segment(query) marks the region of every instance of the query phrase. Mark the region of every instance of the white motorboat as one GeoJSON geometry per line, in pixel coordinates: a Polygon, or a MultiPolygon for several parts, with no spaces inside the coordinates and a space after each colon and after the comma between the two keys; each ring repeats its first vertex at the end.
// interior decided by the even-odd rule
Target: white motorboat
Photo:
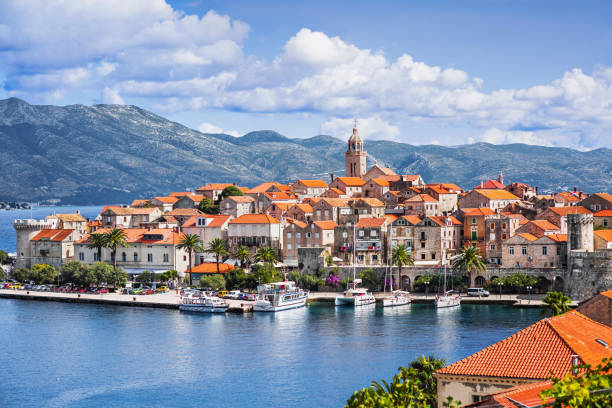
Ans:
{"type": "Polygon", "coordinates": [[[220,298],[207,296],[201,297],[195,297],[189,296],[187,297],[182,297],[181,302],[179,306],[179,310],[188,312],[211,313],[222,313],[226,312],[230,305],[224,300],[220,298]]]}
{"type": "Polygon", "coordinates": [[[397,290],[394,291],[388,296],[383,299],[383,307],[388,307],[405,305],[411,303],[410,293],[406,291],[397,290]]]}
{"type": "Polygon", "coordinates": [[[460,306],[461,300],[460,295],[451,293],[453,291],[449,291],[441,295],[436,295],[434,302],[436,308],[446,308],[451,307],[460,306]]]}
{"type": "Polygon", "coordinates": [[[376,302],[376,300],[373,295],[368,292],[368,289],[364,288],[355,288],[344,291],[344,296],[340,296],[335,298],[335,306],[362,306],[372,304],[376,302]]]}
{"type": "Polygon", "coordinates": [[[309,291],[298,288],[293,281],[284,281],[258,286],[258,293],[256,301],[253,307],[253,312],[275,312],[304,307],[308,297],[309,291]]]}

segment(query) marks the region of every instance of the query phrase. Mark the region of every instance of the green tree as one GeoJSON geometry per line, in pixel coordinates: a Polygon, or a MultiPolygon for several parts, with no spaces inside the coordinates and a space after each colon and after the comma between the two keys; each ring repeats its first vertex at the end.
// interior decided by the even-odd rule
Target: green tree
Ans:
{"type": "Polygon", "coordinates": [[[126,284],[128,280],[128,276],[126,272],[121,268],[116,268],[111,271],[111,279],[114,283],[116,287],[124,287],[126,284]]]}
{"type": "Polygon", "coordinates": [[[8,259],[8,255],[6,251],[2,250],[0,250],[0,265],[6,264],[8,259]]]}
{"type": "Polygon", "coordinates": [[[178,271],[174,270],[170,270],[163,272],[160,276],[160,281],[164,282],[168,282],[174,279],[177,279],[178,277],[178,271]]]}
{"type": "MultiPolygon", "coordinates": [[[[400,244],[393,248],[392,252],[392,256],[391,260],[392,264],[398,266],[399,269],[398,274],[401,280],[401,275],[402,267],[408,265],[414,265],[414,262],[411,253],[408,248],[405,244],[400,244]]],[[[396,283],[399,284],[399,282],[396,283]]]]}
{"type": "Polygon", "coordinates": [[[137,282],[144,283],[152,283],[155,278],[155,274],[145,270],[140,273],[135,279],[137,282]]]}
{"type": "Polygon", "coordinates": [[[542,300],[542,302],[546,307],[543,311],[545,314],[547,311],[551,311],[552,316],[556,316],[568,312],[570,308],[571,301],[569,297],[559,292],[553,292],[548,292],[542,300]]]}
{"type": "Polygon", "coordinates": [[[222,200],[227,197],[230,196],[243,196],[244,194],[239,188],[233,185],[231,185],[223,189],[220,196],[220,200],[222,200]]]}
{"type": "Polygon", "coordinates": [[[103,233],[93,233],[89,235],[87,247],[91,249],[97,249],[97,261],[102,261],[102,248],[105,248],[107,245],[107,235],[103,233]]]}
{"type": "Polygon", "coordinates": [[[203,212],[207,214],[219,214],[220,210],[218,205],[216,205],[212,199],[205,197],[200,202],[198,206],[198,209],[203,212]]]}
{"type": "Polygon", "coordinates": [[[24,268],[20,268],[11,272],[11,277],[15,280],[19,282],[25,282],[29,277],[31,273],[30,269],[24,268]]]}
{"type": "Polygon", "coordinates": [[[589,365],[581,365],[575,366],[575,372],[571,372],[567,374],[562,378],[552,378],[552,387],[541,392],[542,406],[554,408],[600,408],[612,406],[612,398],[609,390],[612,384],[612,359],[603,359],[601,363],[594,368],[589,365]]]}
{"type": "Polygon", "coordinates": [[[236,268],[229,271],[227,275],[227,288],[230,290],[238,289],[242,289],[246,287],[248,278],[246,274],[242,268],[236,268]]]}
{"type": "MultiPolygon", "coordinates": [[[[117,249],[120,247],[128,247],[127,235],[123,229],[117,228],[113,228],[108,232],[104,234],[105,236],[106,247],[110,249],[111,253],[111,257],[113,262],[113,271],[117,271],[117,249]]],[[[113,280],[113,287],[117,287],[117,282],[113,280]]],[[[116,273],[111,275],[113,279],[116,273]]]]}
{"type": "Polygon", "coordinates": [[[503,285],[514,290],[518,291],[522,290],[528,286],[534,287],[538,283],[538,279],[536,277],[518,272],[520,273],[514,273],[508,276],[503,279],[503,285]]]}
{"type": "Polygon", "coordinates": [[[333,255],[330,255],[325,258],[325,259],[327,266],[330,267],[334,265],[334,259],[333,255]]]}
{"type": "Polygon", "coordinates": [[[378,288],[380,283],[373,269],[369,268],[364,270],[357,276],[361,279],[364,286],[373,291],[377,290],[378,288]]]}
{"type": "Polygon", "coordinates": [[[4,281],[8,278],[7,277],[6,273],[4,269],[0,268],[0,281],[4,281]]]}
{"type": "Polygon", "coordinates": [[[86,286],[87,283],[86,278],[89,267],[85,264],[79,261],[71,261],[62,265],[60,269],[60,276],[62,283],[71,283],[78,286],[86,286]]]}
{"type": "Polygon", "coordinates": [[[97,261],[93,263],[89,268],[86,275],[86,281],[88,286],[95,286],[103,284],[107,284],[113,281],[113,272],[115,269],[110,265],[104,262],[97,261]]]}
{"type": "Polygon", "coordinates": [[[471,285],[473,273],[486,270],[486,265],[483,259],[479,253],[480,251],[478,247],[472,246],[465,246],[458,250],[457,256],[452,263],[453,267],[461,272],[468,277],[471,285]]]}
{"type": "Polygon", "coordinates": [[[202,240],[198,234],[182,234],[179,240],[179,244],[177,246],[178,249],[183,249],[188,253],[189,271],[189,286],[192,286],[192,256],[193,252],[202,251],[202,240]]]}
{"type": "Polygon", "coordinates": [[[273,266],[278,262],[278,256],[275,250],[271,247],[261,247],[257,249],[255,256],[255,260],[258,262],[262,262],[265,264],[273,266]]]}
{"type": "MultiPolygon", "coordinates": [[[[433,375],[435,371],[445,365],[444,360],[424,356],[413,361],[408,367],[400,367],[398,374],[393,377],[392,382],[388,383],[383,379],[380,383],[373,380],[371,387],[365,388],[355,392],[347,402],[347,407],[354,408],[385,407],[383,408],[402,407],[428,408],[437,406],[437,383],[433,375]]],[[[460,402],[454,402],[451,398],[444,403],[445,406],[459,406],[460,402]]]]}
{"type": "Polygon", "coordinates": [[[59,272],[53,266],[46,264],[35,264],[32,269],[29,278],[38,284],[52,284],[54,283],[59,272]]]}
{"type": "Polygon", "coordinates": [[[234,257],[240,262],[240,266],[241,268],[245,268],[249,266],[251,262],[251,258],[249,249],[245,246],[240,246],[238,247],[237,247],[234,253],[234,257]]]}
{"type": "Polygon", "coordinates": [[[259,284],[272,283],[280,280],[280,276],[272,264],[266,263],[262,265],[257,264],[252,267],[251,273],[247,275],[247,287],[251,289],[255,289],[259,284]]]}
{"type": "Polygon", "coordinates": [[[221,290],[225,289],[226,285],[226,280],[222,275],[216,274],[210,274],[206,275],[200,276],[200,280],[199,284],[201,288],[207,288],[215,290],[221,290]]]}
{"type": "Polygon", "coordinates": [[[211,253],[215,255],[216,262],[217,274],[221,273],[220,272],[220,262],[222,258],[228,256],[229,254],[226,241],[220,238],[216,238],[209,242],[208,246],[205,251],[211,253]]]}

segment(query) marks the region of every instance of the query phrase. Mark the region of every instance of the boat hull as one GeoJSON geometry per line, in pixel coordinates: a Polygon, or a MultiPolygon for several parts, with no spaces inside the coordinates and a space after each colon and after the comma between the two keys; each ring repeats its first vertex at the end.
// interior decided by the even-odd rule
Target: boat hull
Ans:
{"type": "Polygon", "coordinates": [[[278,305],[273,305],[272,302],[259,300],[254,304],[253,309],[254,312],[276,312],[288,310],[303,307],[306,305],[307,295],[302,297],[289,300],[291,301],[284,302],[278,305]]]}
{"type": "Polygon", "coordinates": [[[383,307],[389,307],[406,305],[411,303],[411,299],[404,297],[399,297],[397,298],[387,298],[383,299],[383,307]]]}
{"type": "Polygon", "coordinates": [[[372,304],[376,302],[374,296],[368,295],[367,296],[347,297],[335,297],[335,306],[352,306],[354,307],[367,305],[372,304]]]}
{"type": "Polygon", "coordinates": [[[221,306],[216,306],[197,304],[183,304],[179,306],[179,310],[184,312],[205,313],[225,313],[229,307],[229,305],[221,306]]]}
{"type": "Polygon", "coordinates": [[[449,298],[443,297],[445,298],[440,298],[435,300],[433,305],[437,308],[444,308],[455,307],[460,306],[460,302],[461,303],[459,298],[449,298]]]}

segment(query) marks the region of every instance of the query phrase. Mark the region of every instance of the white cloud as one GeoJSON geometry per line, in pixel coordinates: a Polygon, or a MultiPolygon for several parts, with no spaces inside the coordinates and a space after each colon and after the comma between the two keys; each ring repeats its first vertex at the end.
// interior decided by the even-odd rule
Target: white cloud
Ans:
{"type": "Polygon", "coordinates": [[[276,57],[269,61],[254,55],[244,55],[243,47],[249,31],[248,24],[211,11],[199,16],[176,11],[163,0],[85,0],[77,2],[62,0],[32,0],[26,3],[16,0],[0,1],[0,63],[3,67],[5,93],[33,101],[57,101],[67,97],[115,102],[136,100],[161,112],[213,109],[262,113],[281,113],[307,112],[331,118],[320,127],[331,134],[346,135],[352,127],[348,117],[363,117],[361,128],[364,136],[400,140],[400,128],[415,123],[439,124],[448,129],[458,125],[473,128],[473,139],[501,143],[519,141],[531,143],[591,147],[612,145],[612,68],[602,67],[590,74],[574,68],[548,84],[540,84],[524,89],[503,89],[487,92],[481,90],[483,80],[457,68],[434,66],[405,54],[393,59],[383,53],[361,48],[341,38],[304,28],[288,39],[276,57]]]}
{"type": "MultiPolygon", "coordinates": [[[[399,127],[390,124],[379,116],[375,116],[363,118],[358,118],[357,123],[360,135],[365,139],[374,139],[397,140],[400,133],[399,127]]],[[[354,119],[348,118],[339,118],[335,117],[321,124],[320,133],[337,137],[345,140],[350,134],[351,130],[354,125],[354,119]]]]}
{"type": "Polygon", "coordinates": [[[203,122],[198,127],[198,131],[203,132],[201,133],[216,134],[227,134],[236,137],[238,137],[242,135],[236,130],[223,130],[223,129],[212,124],[211,123],[203,122]]]}

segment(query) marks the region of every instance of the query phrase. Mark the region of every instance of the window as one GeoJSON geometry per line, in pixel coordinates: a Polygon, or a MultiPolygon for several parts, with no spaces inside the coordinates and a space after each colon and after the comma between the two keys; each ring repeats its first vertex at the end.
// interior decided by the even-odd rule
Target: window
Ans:
{"type": "Polygon", "coordinates": [[[493,241],[496,239],[495,233],[491,233],[490,235],[490,239],[488,240],[493,241]]]}
{"type": "Polygon", "coordinates": [[[505,240],[507,236],[506,236],[505,232],[503,235],[502,233],[502,240],[505,240]]]}
{"type": "Polygon", "coordinates": [[[315,238],[318,239],[319,237],[319,232],[315,232],[315,238]]]}
{"type": "Polygon", "coordinates": [[[375,230],[371,230],[370,235],[372,237],[376,237],[377,235],[377,231],[375,230]]]}
{"type": "Polygon", "coordinates": [[[421,259],[424,260],[425,260],[425,253],[422,253],[421,255],[421,259]]]}
{"type": "Polygon", "coordinates": [[[307,238],[310,238],[311,237],[311,233],[309,232],[307,232],[306,235],[307,238]]]}
{"type": "Polygon", "coordinates": [[[542,246],[542,255],[547,255],[547,248],[546,246],[542,246]]]}
{"type": "Polygon", "coordinates": [[[514,248],[515,247],[511,246],[509,248],[509,255],[514,255],[514,248]]]}
{"type": "Polygon", "coordinates": [[[137,252],[134,252],[133,255],[134,262],[138,262],[138,256],[137,252]]]}
{"type": "Polygon", "coordinates": [[[292,236],[292,233],[291,232],[287,232],[287,237],[289,240],[292,236]]]}
{"type": "MultiPolygon", "coordinates": [[[[319,217],[321,216],[321,211],[319,210],[318,209],[316,213],[318,218],[319,217]]],[[[327,210],[326,211],[327,213],[327,210]]]]}
{"type": "Polygon", "coordinates": [[[603,221],[603,226],[607,227],[608,225],[608,221],[609,220],[605,219],[603,221]]]}
{"type": "Polygon", "coordinates": [[[472,231],[471,232],[471,239],[473,240],[477,240],[477,232],[478,231],[474,230],[472,231]]]}
{"type": "Polygon", "coordinates": [[[79,252],[79,259],[80,261],[84,261],[84,254],[83,252],[79,252]]]}
{"type": "Polygon", "coordinates": [[[425,242],[421,242],[421,248],[425,248],[425,242]]]}
{"type": "Polygon", "coordinates": [[[426,240],[426,235],[424,231],[421,231],[421,240],[426,240]]]}
{"type": "Polygon", "coordinates": [[[526,246],[522,246],[522,255],[526,255],[527,253],[527,248],[526,246]]]}
{"type": "Polygon", "coordinates": [[[436,259],[436,254],[435,253],[431,253],[431,259],[434,260],[436,259]]]}
{"type": "MultiPolygon", "coordinates": [[[[324,210],[324,214],[326,217],[329,216],[329,210],[324,210]]],[[[320,215],[320,211],[318,211],[319,214],[317,215],[320,215]]]]}
{"type": "Polygon", "coordinates": [[[163,261],[164,263],[168,263],[169,261],[169,254],[165,253],[163,255],[163,261]]]}
{"type": "Polygon", "coordinates": [[[506,227],[506,223],[502,223],[502,229],[506,229],[507,225],[506,227]]]}
{"type": "Polygon", "coordinates": [[[556,253],[557,255],[561,255],[561,249],[558,245],[556,248],[556,253]]]}
{"type": "Polygon", "coordinates": [[[296,238],[300,239],[301,237],[301,233],[299,232],[296,233],[296,238]]]}
{"type": "Polygon", "coordinates": [[[359,237],[364,237],[365,233],[364,230],[360,230],[359,233],[359,237]]]}
{"type": "Polygon", "coordinates": [[[493,230],[495,229],[495,224],[493,223],[490,224],[490,229],[493,230]]]}
{"type": "Polygon", "coordinates": [[[476,218],[472,218],[472,224],[476,224],[476,218]]]}
{"type": "Polygon", "coordinates": [[[122,252],[122,262],[126,262],[126,258],[127,258],[126,252],[122,252]]]}
{"type": "Polygon", "coordinates": [[[98,254],[96,251],[94,254],[94,261],[100,261],[100,259],[98,259],[98,254]]]}
{"type": "Polygon", "coordinates": [[[343,232],[342,234],[343,238],[347,238],[348,237],[348,233],[347,232],[343,232]]]}
{"type": "Polygon", "coordinates": [[[378,260],[378,256],[377,254],[373,254],[372,257],[372,261],[376,261],[378,260]]]}
{"type": "Polygon", "coordinates": [[[493,251],[495,250],[495,245],[491,244],[490,246],[490,250],[493,251]]]}
{"type": "Polygon", "coordinates": [[[147,261],[150,263],[154,262],[153,261],[153,254],[149,253],[148,255],[147,253],[147,261]]]}
{"type": "Polygon", "coordinates": [[[287,244],[287,249],[290,250],[292,249],[292,245],[291,244],[287,244]]]}

